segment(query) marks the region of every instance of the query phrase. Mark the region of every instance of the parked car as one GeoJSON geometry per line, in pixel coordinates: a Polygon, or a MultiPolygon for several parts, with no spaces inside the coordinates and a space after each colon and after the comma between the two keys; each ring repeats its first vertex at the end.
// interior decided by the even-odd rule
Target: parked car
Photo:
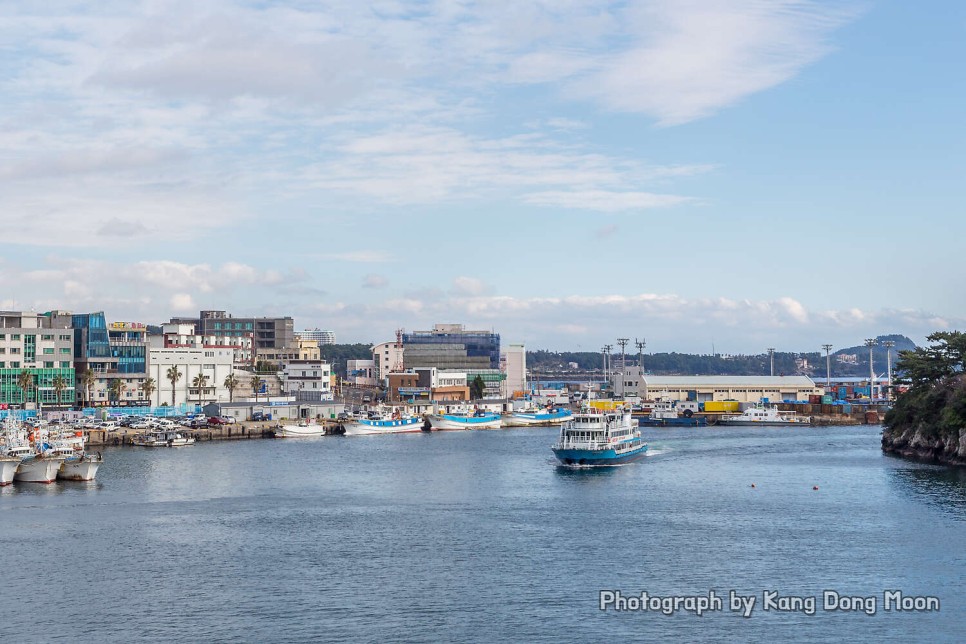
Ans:
{"type": "Polygon", "coordinates": [[[227,424],[222,418],[218,417],[208,417],[207,420],[207,426],[217,426],[227,424]]]}
{"type": "Polygon", "coordinates": [[[272,419],[271,414],[260,412],[254,412],[252,415],[252,421],[268,421],[272,419]]]}

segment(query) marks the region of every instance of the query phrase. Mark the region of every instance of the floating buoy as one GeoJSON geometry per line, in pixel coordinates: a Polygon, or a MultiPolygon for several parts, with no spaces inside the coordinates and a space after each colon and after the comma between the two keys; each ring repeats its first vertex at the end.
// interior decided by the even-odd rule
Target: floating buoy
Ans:
{"type": "Polygon", "coordinates": [[[756,486],[753,482],[751,485],[752,488],[756,488],[756,486]]]}
{"type": "Polygon", "coordinates": [[[812,489],[815,491],[819,490],[819,487],[816,485],[815,487],[814,485],[812,489]]]}

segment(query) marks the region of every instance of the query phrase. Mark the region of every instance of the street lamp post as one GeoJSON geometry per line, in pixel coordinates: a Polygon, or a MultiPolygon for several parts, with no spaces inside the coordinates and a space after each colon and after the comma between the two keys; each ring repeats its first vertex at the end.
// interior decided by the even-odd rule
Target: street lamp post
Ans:
{"type": "Polygon", "coordinates": [[[873,350],[876,345],[877,347],[877,339],[870,338],[865,340],[865,346],[869,348],[870,374],[870,402],[874,398],[875,390],[875,386],[874,382],[875,378],[873,366],[873,350]]]}
{"type": "Polygon", "coordinates": [[[893,398],[891,362],[891,350],[895,345],[894,341],[889,340],[882,343],[887,349],[887,393],[886,397],[891,400],[893,398]]]}
{"type": "Polygon", "coordinates": [[[620,380],[621,384],[620,391],[621,399],[625,398],[626,359],[625,348],[629,341],[629,338],[618,338],[617,341],[621,348],[621,373],[620,380]]]}
{"type": "Polygon", "coordinates": [[[823,344],[822,347],[826,351],[827,373],[827,378],[826,389],[828,390],[830,387],[830,351],[833,345],[829,344],[823,344]]]}

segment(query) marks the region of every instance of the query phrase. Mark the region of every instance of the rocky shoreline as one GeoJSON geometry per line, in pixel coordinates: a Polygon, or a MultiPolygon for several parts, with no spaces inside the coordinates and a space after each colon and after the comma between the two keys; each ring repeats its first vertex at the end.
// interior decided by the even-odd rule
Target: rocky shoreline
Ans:
{"type": "Polygon", "coordinates": [[[923,432],[920,428],[910,428],[903,430],[884,430],[882,437],[882,448],[884,452],[916,459],[946,465],[966,466],[966,431],[960,431],[955,435],[942,437],[923,432]]]}

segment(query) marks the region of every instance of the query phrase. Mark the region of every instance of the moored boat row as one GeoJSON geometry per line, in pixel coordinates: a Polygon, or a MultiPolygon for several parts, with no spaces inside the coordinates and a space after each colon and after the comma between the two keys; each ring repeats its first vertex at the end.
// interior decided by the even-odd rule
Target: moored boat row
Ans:
{"type": "Polygon", "coordinates": [[[83,436],[53,432],[40,427],[29,428],[8,413],[0,433],[0,485],[8,485],[14,482],[51,483],[57,480],[92,481],[103,461],[101,454],[86,454],[83,436]]]}

